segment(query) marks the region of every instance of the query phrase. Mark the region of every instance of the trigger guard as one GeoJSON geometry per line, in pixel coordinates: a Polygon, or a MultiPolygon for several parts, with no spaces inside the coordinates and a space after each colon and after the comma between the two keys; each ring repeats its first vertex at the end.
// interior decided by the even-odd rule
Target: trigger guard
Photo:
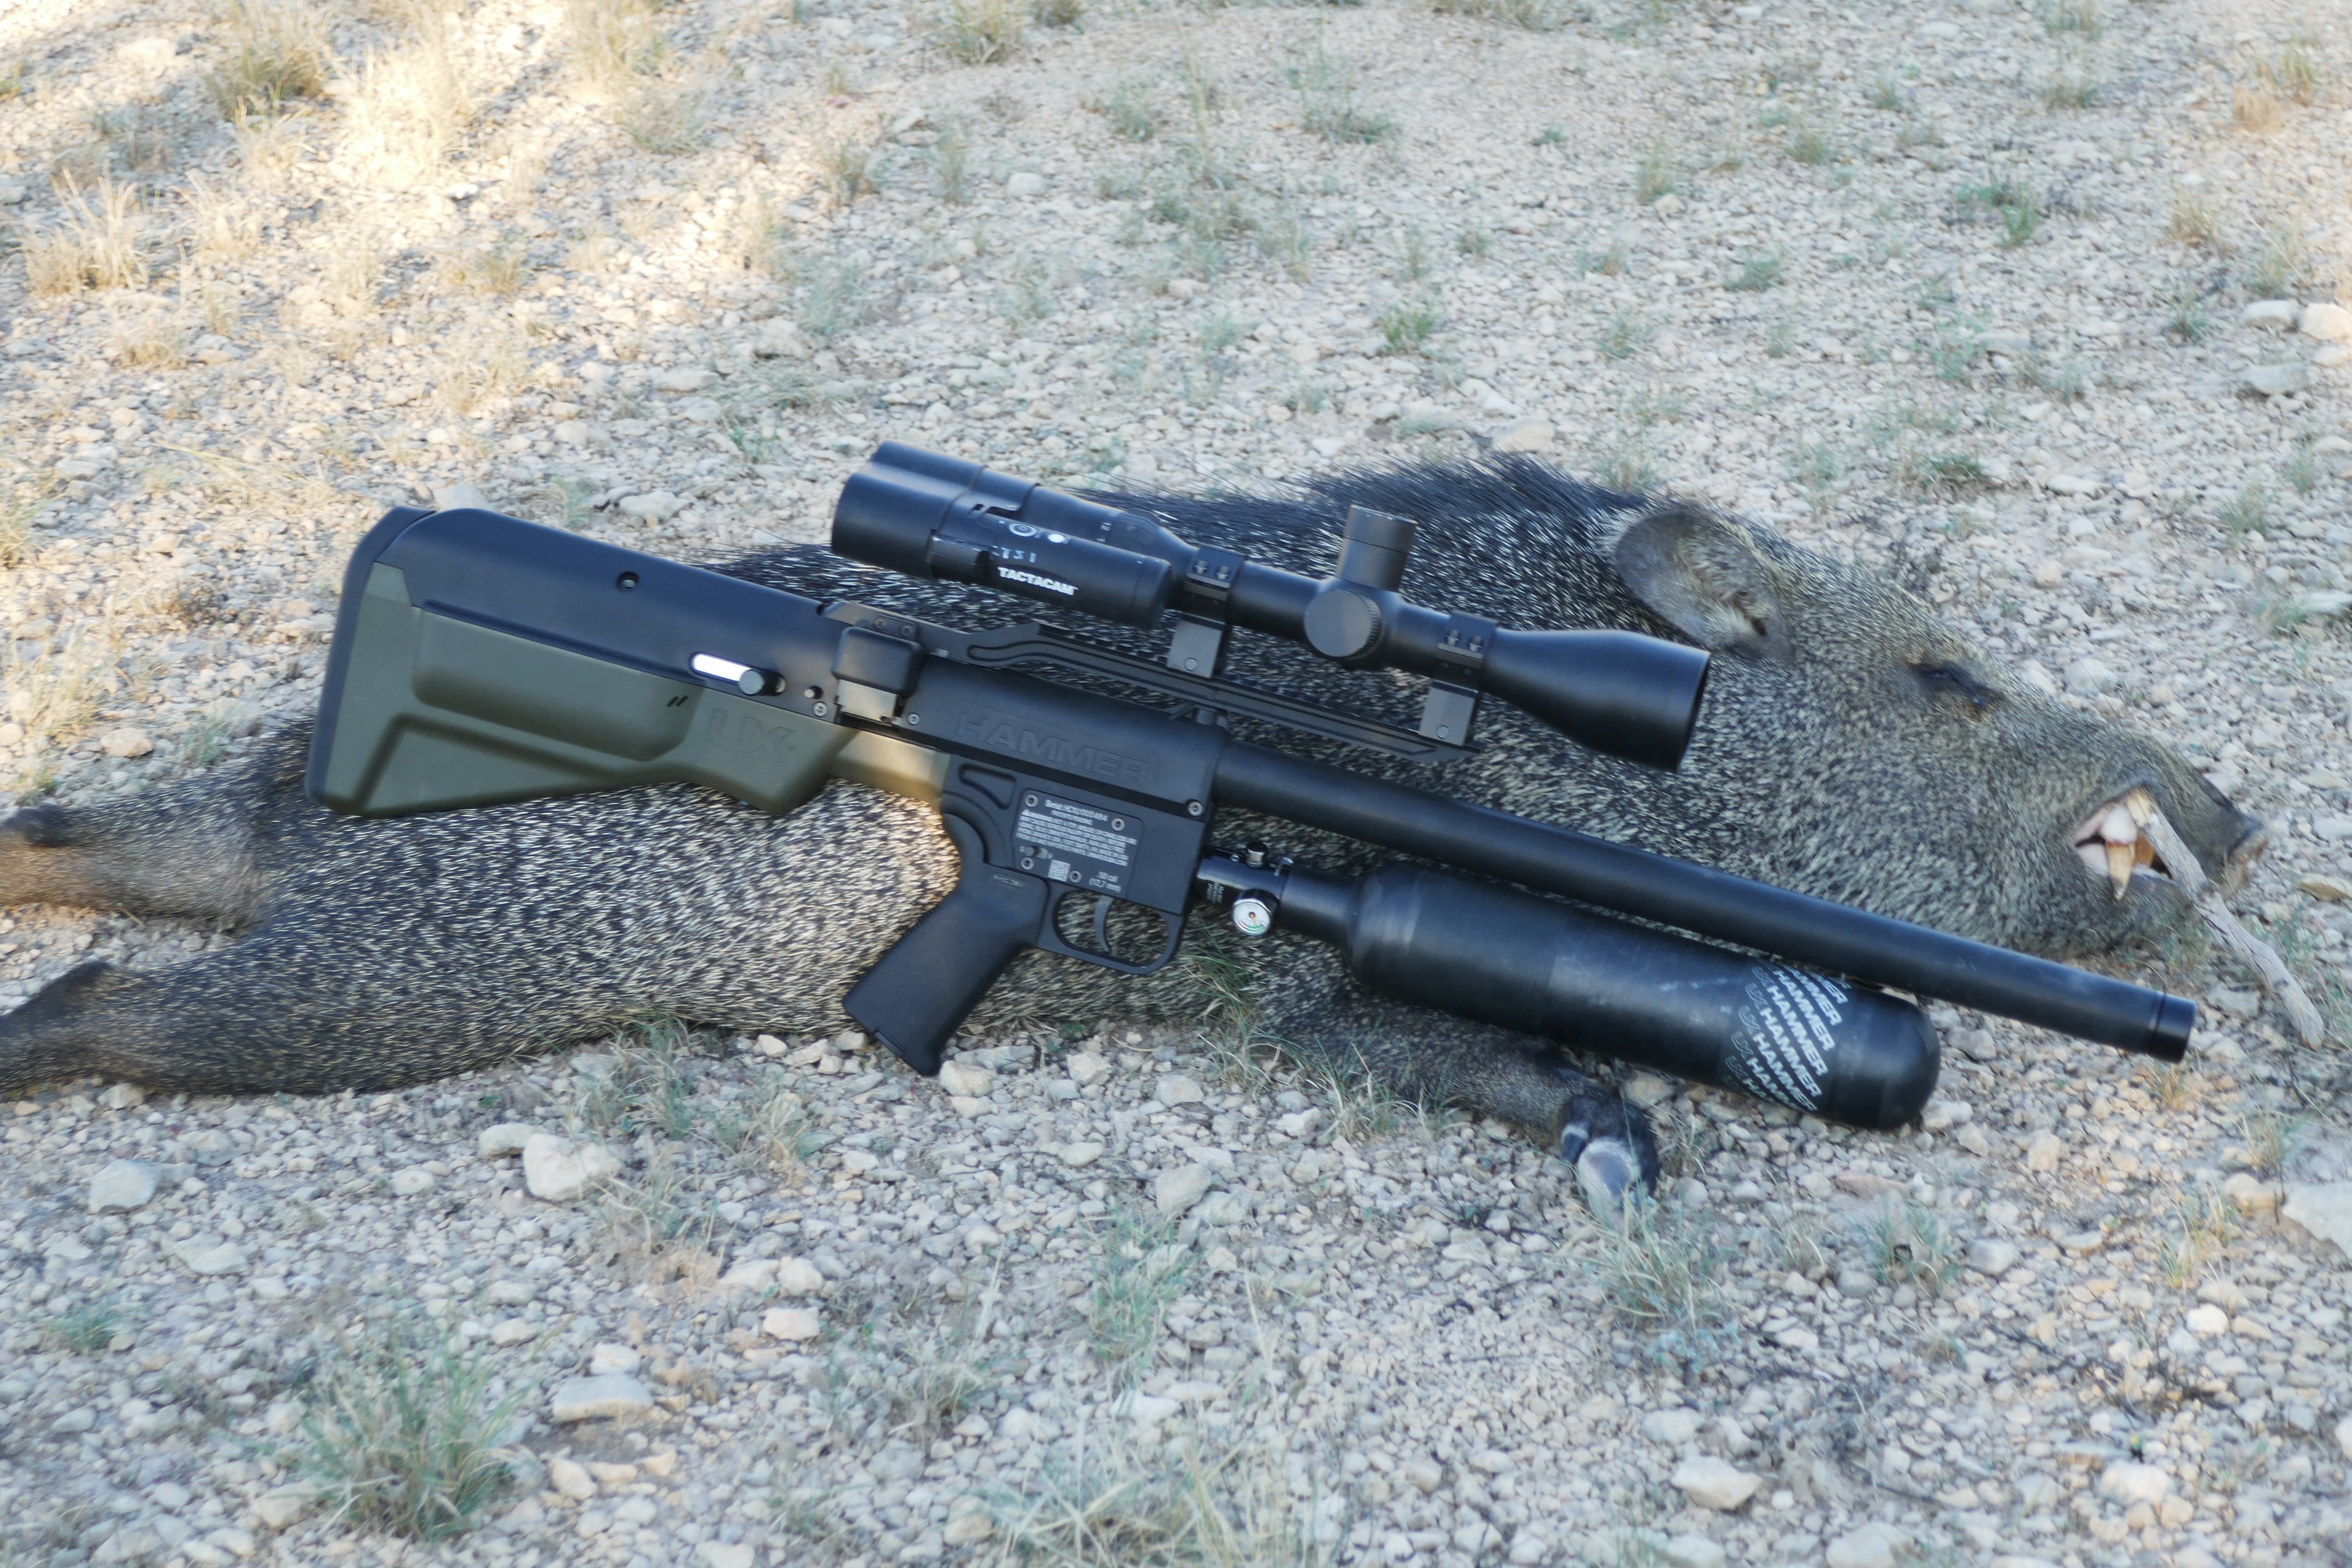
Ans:
{"type": "MultiPolygon", "coordinates": [[[[1161,951],[1152,959],[1134,963],[1102,952],[1090,952],[1071,946],[1061,936],[1055,923],[1056,900],[1049,896],[1034,945],[1041,950],[1076,958],[1123,973],[1139,975],[1156,973],[1171,962],[1181,938],[1183,917],[1155,909],[1150,910],[1163,921],[1165,938],[1161,951]]],[[[1097,921],[1098,930],[1107,916],[1107,908],[1098,904],[1097,921]]]]}

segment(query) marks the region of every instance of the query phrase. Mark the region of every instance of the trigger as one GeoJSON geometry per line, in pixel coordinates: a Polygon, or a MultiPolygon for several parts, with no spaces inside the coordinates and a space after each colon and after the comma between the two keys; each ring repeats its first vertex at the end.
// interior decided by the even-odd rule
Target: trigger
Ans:
{"type": "Polygon", "coordinates": [[[1113,951],[1108,931],[1108,921],[1114,900],[1108,895],[1097,894],[1092,923],[1097,952],[1110,956],[1113,951]]]}

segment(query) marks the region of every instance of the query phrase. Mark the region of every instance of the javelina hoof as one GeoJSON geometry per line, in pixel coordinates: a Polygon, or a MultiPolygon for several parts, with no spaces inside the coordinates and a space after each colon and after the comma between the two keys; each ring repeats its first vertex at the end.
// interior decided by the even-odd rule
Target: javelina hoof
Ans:
{"type": "Polygon", "coordinates": [[[1559,1140],[1559,1156],[1573,1164],[1585,1202],[1598,1215],[1612,1214],[1637,1180],[1645,1190],[1654,1192],[1661,1169],[1654,1133],[1643,1113],[1612,1090],[1597,1087],[1593,1091],[1571,1098],[1559,1140]]]}

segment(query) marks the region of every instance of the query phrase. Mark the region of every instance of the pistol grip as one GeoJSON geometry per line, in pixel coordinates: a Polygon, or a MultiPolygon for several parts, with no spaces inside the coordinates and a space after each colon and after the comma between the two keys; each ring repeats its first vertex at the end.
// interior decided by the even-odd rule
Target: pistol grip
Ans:
{"type": "Polygon", "coordinates": [[[957,886],[895,944],[850,992],[843,1004],[849,1016],[923,1076],[937,1076],[948,1041],[1014,957],[1034,943],[1045,914],[1050,892],[1041,879],[988,865],[977,829],[959,816],[943,814],[943,822],[961,856],[961,868],[957,886]]]}

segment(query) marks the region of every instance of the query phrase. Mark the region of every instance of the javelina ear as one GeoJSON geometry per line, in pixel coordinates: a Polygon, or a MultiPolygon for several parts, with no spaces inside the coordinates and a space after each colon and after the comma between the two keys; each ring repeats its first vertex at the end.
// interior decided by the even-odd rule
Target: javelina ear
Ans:
{"type": "Polygon", "coordinates": [[[1612,559],[1623,583],[1647,607],[1705,648],[1751,658],[1779,658],[1788,641],[1777,573],[1737,529],[1705,511],[1675,504],[1643,515],[1627,526],[1615,543],[1612,559]]]}

